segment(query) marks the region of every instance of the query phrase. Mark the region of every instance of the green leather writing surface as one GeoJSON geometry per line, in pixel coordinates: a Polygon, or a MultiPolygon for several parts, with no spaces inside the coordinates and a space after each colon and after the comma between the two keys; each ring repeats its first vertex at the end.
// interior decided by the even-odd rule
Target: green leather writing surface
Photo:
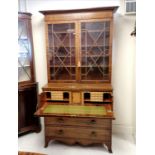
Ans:
{"type": "Polygon", "coordinates": [[[54,114],[62,114],[77,115],[103,115],[101,116],[106,115],[106,110],[104,106],[85,106],[69,105],[46,105],[48,106],[44,109],[43,113],[54,114]]]}

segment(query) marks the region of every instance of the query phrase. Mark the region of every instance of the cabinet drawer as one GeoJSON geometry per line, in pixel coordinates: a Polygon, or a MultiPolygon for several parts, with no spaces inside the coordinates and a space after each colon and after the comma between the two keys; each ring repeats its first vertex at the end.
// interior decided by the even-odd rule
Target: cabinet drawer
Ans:
{"type": "Polygon", "coordinates": [[[63,117],[45,117],[45,124],[48,125],[65,125],[78,126],[93,127],[100,127],[106,129],[111,129],[112,124],[112,120],[110,119],[101,119],[97,118],[99,119],[93,118],[79,118],[63,117]]]}
{"type": "Polygon", "coordinates": [[[45,126],[45,135],[48,136],[62,138],[70,138],[85,139],[100,140],[109,141],[111,137],[111,131],[109,130],[101,129],[103,130],[97,129],[86,128],[64,127],[57,127],[45,126]]]}

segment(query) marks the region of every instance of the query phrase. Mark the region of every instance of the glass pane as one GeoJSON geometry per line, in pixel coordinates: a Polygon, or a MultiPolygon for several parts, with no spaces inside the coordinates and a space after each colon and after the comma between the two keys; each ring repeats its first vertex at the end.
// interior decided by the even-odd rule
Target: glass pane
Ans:
{"type": "Polygon", "coordinates": [[[109,78],[109,47],[110,27],[110,21],[100,21],[98,22],[85,22],[81,23],[81,46],[82,44],[81,51],[81,65],[82,63],[81,70],[81,80],[108,80],[109,78]]]}
{"type": "Polygon", "coordinates": [[[18,53],[18,82],[27,81],[31,80],[30,61],[30,56],[31,52],[30,43],[28,36],[27,27],[27,22],[25,21],[19,21],[18,24],[18,48],[19,46],[18,53]]]}
{"type": "Polygon", "coordinates": [[[76,69],[75,62],[75,27],[74,23],[66,23],[64,24],[49,24],[48,27],[49,48],[48,51],[48,59],[50,66],[50,76],[51,80],[75,80],[75,67],[76,69]]]}
{"type": "Polygon", "coordinates": [[[58,66],[60,67],[51,67],[50,70],[51,75],[51,79],[56,80],[71,80],[75,79],[75,67],[64,67],[58,66]]]}
{"type": "Polygon", "coordinates": [[[108,80],[109,76],[109,72],[108,68],[104,67],[106,68],[102,67],[98,66],[99,67],[94,67],[90,65],[89,67],[82,67],[81,71],[82,69],[82,78],[81,76],[82,80],[108,80]]]}

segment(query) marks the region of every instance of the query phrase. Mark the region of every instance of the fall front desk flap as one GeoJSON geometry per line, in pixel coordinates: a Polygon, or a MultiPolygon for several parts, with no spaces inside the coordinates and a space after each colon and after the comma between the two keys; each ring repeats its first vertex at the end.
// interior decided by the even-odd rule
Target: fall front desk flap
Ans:
{"type": "Polygon", "coordinates": [[[42,108],[41,109],[39,113],[37,111],[36,115],[46,116],[47,115],[67,115],[72,116],[76,115],[75,116],[79,115],[84,116],[97,116],[95,115],[103,117],[109,115],[107,116],[112,116],[112,111],[108,109],[104,106],[89,106],[73,105],[56,105],[48,104],[46,105],[42,108]]]}

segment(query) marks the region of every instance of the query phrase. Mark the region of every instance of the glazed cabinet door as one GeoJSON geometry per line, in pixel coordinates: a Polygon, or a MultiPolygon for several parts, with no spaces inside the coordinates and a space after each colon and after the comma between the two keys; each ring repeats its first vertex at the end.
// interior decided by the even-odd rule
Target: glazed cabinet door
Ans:
{"type": "Polygon", "coordinates": [[[110,39],[111,39],[110,35],[111,25],[110,20],[100,20],[98,21],[87,21],[81,22],[81,49],[80,53],[81,61],[81,81],[97,81],[108,82],[110,81],[111,67],[111,43],[110,39]]]}
{"type": "Polygon", "coordinates": [[[18,23],[18,82],[22,83],[25,82],[32,82],[34,81],[33,72],[32,51],[33,53],[32,48],[33,48],[32,45],[31,23],[29,15],[27,18],[26,15],[23,19],[22,15],[19,14],[18,23]]]}
{"type": "Polygon", "coordinates": [[[52,24],[47,24],[47,29],[48,47],[47,51],[48,75],[49,82],[54,81],[75,81],[76,79],[76,60],[75,55],[76,51],[75,46],[75,23],[54,23],[52,24]]]}

